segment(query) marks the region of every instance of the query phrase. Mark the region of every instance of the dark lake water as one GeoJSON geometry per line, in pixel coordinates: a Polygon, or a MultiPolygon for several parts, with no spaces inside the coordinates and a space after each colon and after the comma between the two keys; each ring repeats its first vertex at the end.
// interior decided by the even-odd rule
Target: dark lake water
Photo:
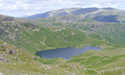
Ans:
{"type": "Polygon", "coordinates": [[[35,54],[41,57],[42,58],[52,59],[53,58],[60,58],[69,59],[73,56],[77,56],[82,54],[86,51],[91,50],[100,50],[102,49],[98,47],[94,47],[86,46],[83,48],[60,48],[49,50],[43,51],[39,51],[35,54]]]}

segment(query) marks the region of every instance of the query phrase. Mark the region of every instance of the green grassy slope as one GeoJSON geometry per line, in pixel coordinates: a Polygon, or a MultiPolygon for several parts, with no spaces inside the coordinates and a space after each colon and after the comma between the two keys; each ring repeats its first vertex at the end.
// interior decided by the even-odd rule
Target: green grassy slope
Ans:
{"type": "MultiPolygon", "coordinates": [[[[20,48],[25,48],[23,49],[29,50],[34,52],[37,50],[50,49],[54,48],[69,47],[82,47],[86,45],[95,45],[93,46],[100,45],[109,43],[111,44],[120,47],[124,47],[125,42],[124,37],[124,31],[125,25],[121,23],[108,23],[96,21],[92,18],[95,16],[98,16],[98,12],[100,16],[101,15],[111,15],[112,12],[114,15],[118,15],[118,18],[122,18],[120,17],[125,14],[122,12],[124,11],[115,9],[109,10],[103,9],[102,11],[101,8],[99,12],[99,10],[94,13],[94,11],[88,14],[87,13],[88,17],[83,17],[85,18],[80,20],[69,22],[65,22],[61,20],[54,20],[59,17],[58,16],[56,17],[44,19],[34,20],[26,20],[9,17],[2,16],[0,24],[0,39],[1,39],[10,43],[20,48]]],[[[67,17],[72,16],[79,17],[75,15],[68,15],[64,17],[67,17]]],[[[85,15],[86,14],[82,14],[79,16],[83,15],[85,15]]]]}
{"type": "Polygon", "coordinates": [[[27,51],[21,49],[17,49],[16,47],[3,42],[0,42],[0,60],[0,73],[4,75],[26,75],[24,74],[33,75],[65,75],[63,74],[68,75],[88,75],[123,75],[125,71],[125,64],[124,66],[125,58],[125,52],[124,48],[115,48],[109,47],[111,48],[105,48],[104,50],[100,51],[89,51],[79,56],[73,57],[72,59],[65,61],[67,60],[61,59],[53,59],[47,60],[49,59],[43,59],[38,57],[32,56],[29,52],[25,52],[27,51]]]}
{"type": "Polygon", "coordinates": [[[43,27],[39,27],[39,28],[34,29],[36,30],[40,30],[38,31],[31,30],[23,32],[24,33],[20,35],[20,38],[15,41],[10,41],[10,43],[13,43],[18,47],[33,51],[33,52],[37,50],[48,49],[58,48],[73,47],[82,47],[86,45],[91,45],[96,46],[107,43],[103,40],[99,39],[96,39],[100,37],[96,36],[98,37],[95,36],[95,38],[92,34],[92,36],[87,35],[79,30],[74,29],[70,28],[64,28],[62,31],[61,29],[57,31],[47,28],[43,27]]]}
{"type": "MultiPolygon", "coordinates": [[[[111,44],[115,46],[122,47],[124,47],[125,45],[125,38],[124,40],[125,36],[125,32],[124,34],[125,30],[124,32],[125,28],[125,25],[120,23],[102,23],[94,21],[90,19],[89,20],[85,20],[82,22],[67,23],[57,22],[53,22],[51,23],[53,24],[46,27],[58,27],[58,29],[61,28],[67,28],[65,27],[74,28],[72,29],[78,30],[82,32],[87,35],[90,35],[90,37],[94,36],[98,36],[99,38],[95,37],[95,39],[99,39],[100,38],[109,42],[111,44]]],[[[48,25],[47,22],[46,24],[48,25]]]]}
{"type": "Polygon", "coordinates": [[[0,73],[3,73],[3,75],[22,75],[20,74],[30,73],[30,75],[34,75],[35,73],[39,75],[41,75],[39,74],[43,72],[40,70],[44,69],[38,66],[40,66],[40,63],[36,61],[35,62],[33,58],[32,58],[33,56],[29,53],[26,51],[21,49],[17,49],[16,47],[0,41],[0,60],[1,58],[0,63],[0,67],[1,65],[0,69],[0,73]]]}
{"type": "Polygon", "coordinates": [[[87,52],[84,54],[80,56],[74,58],[69,61],[69,63],[71,62],[78,63],[83,66],[84,66],[85,71],[85,75],[120,75],[124,74],[125,70],[124,60],[125,61],[124,49],[105,49],[105,50],[98,52],[91,51],[87,52]]]}
{"type": "Polygon", "coordinates": [[[2,16],[2,20],[0,20],[0,39],[4,41],[2,43],[0,40],[0,73],[3,73],[3,75],[55,75],[124,75],[125,71],[125,64],[124,66],[125,58],[125,39],[124,41],[125,35],[125,25],[122,23],[108,23],[98,22],[91,19],[87,19],[80,21],[70,23],[57,21],[52,21],[54,20],[48,19],[43,21],[43,19],[38,21],[42,21],[42,23],[37,21],[33,21],[34,23],[28,21],[18,20],[14,20],[13,18],[9,18],[4,16],[2,16]],[[50,49],[56,48],[71,47],[82,47],[86,45],[93,46],[98,46],[104,49],[101,51],[89,51],[79,56],[74,57],[70,60],[58,59],[50,59],[50,60],[37,57],[31,54],[37,52],[35,51],[50,49]],[[6,41],[8,43],[3,43],[6,41]],[[32,53],[28,52],[31,51],[32,53]]]}

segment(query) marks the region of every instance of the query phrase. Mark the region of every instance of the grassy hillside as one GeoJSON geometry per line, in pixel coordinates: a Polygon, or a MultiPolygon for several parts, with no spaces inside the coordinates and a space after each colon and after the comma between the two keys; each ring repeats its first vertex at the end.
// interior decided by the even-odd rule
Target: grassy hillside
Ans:
{"type": "Polygon", "coordinates": [[[86,45],[91,45],[96,46],[104,44],[106,44],[106,41],[105,41],[101,39],[100,40],[98,36],[91,36],[91,38],[88,34],[87,36],[86,33],[84,33],[79,30],[74,29],[70,28],[58,29],[57,30],[52,28],[40,27],[38,28],[36,28],[36,29],[23,32],[20,36],[20,38],[15,41],[11,41],[9,42],[14,44],[18,47],[33,51],[33,52],[38,50],[47,49],[61,48],[70,47],[82,47],[86,45]]]}
{"type": "Polygon", "coordinates": [[[123,20],[124,22],[124,14],[122,10],[114,9],[100,9],[90,12],[89,11],[95,9],[93,8],[90,8],[86,9],[72,9],[60,10],[56,12],[53,11],[48,13],[53,14],[58,14],[65,11],[65,12],[69,10],[70,11],[68,15],[57,16],[49,17],[45,18],[29,20],[25,19],[21,19],[4,16],[1,17],[0,28],[0,39],[1,39],[10,43],[20,48],[23,48],[30,51],[34,52],[37,50],[50,49],[54,48],[71,47],[82,47],[86,45],[89,45],[100,46],[103,44],[111,44],[115,46],[124,47],[125,42],[124,37],[124,28],[125,26],[123,20]],[[68,20],[66,21],[74,19],[75,21],[69,22],[65,22],[61,19],[68,20]],[[84,13],[85,10],[88,10],[89,13],[84,13]],[[111,18],[107,20],[102,20],[106,18],[111,18]],[[77,13],[77,15],[75,14],[73,14],[73,12],[77,13]],[[79,11],[81,11],[82,12],[78,14],[79,11]],[[118,16],[113,16],[113,15],[117,15],[118,16]],[[76,19],[81,19],[79,20],[75,20],[76,19]],[[113,22],[117,20],[117,22],[113,22]]]}
{"type": "Polygon", "coordinates": [[[120,47],[124,47],[125,43],[125,39],[124,41],[125,36],[123,35],[125,35],[124,31],[125,33],[124,29],[125,27],[124,23],[109,23],[97,22],[90,19],[87,19],[82,22],[65,23],[61,22],[54,22],[56,21],[51,22],[48,24],[47,22],[43,23],[46,27],[53,28],[61,29],[62,28],[71,28],[77,30],[78,30],[86,35],[89,35],[92,39],[92,36],[96,36],[95,39],[100,39],[108,41],[110,44],[120,47]]]}
{"type": "Polygon", "coordinates": [[[88,75],[123,75],[125,71],[125,64],[124,66],[125,58],[125,53],[124,49],[116,48],[112,48],[112,47],[105,49],[102,51],[89,51],[79,56],[75,57],[74,56],[71,60],[57,59],[53,59],[47,60],[49,59],[44,59],[37,57],[31,55],[31,54],[24,50],[20,49],[18,49],[14,46],[10,45],[6,43],[0,42],[0,73],[3,75],[26,75],[24,74],[33,75],[65,75],[63,74],[68,75],[88,75]]]}
{"type": "Polygon", "coordinates": [[[83,12],[83,9],[72,9],[74,10],[70,10],[70,15],[72,11],[72,15],[61,16],[58,16],[60,12],[64,15],[63,10],[62,10],[57,13],[51,13],[50,11],[50,14],[55,14],[56,16],[57,17],[51,17],[44,19],[26,20],[28,19],[19,19],[11,17],[5,16],[0,15],[0,40],[1,38],[0,45],[0,74],[5,75],[59,75],[124,75],[125,73],[125,64],[124,66],[125,58],[125,39],[124,41],[125,35],[124,15],[123,11],[119,10],[111,9],[112,10],[106,9],[101,9],[100,11],[96,10],[88,13],[83,12]],[[88,51],[81,55],[74,57],[73,58],[69,60],[59,59],[44,59],[33,55],[36,51],[50,49],[58,48],[73,47],[82,47],[87,45],[88,46],[98,46],[102,48],[104,50],[98,51],[88,51]],[[110,18],[109,20],[105,19],[103,18],[110,18]],[[79,11],[82,11],[79,16],[79,11]],[[84,15],[82,14],[85,13],[84,15]]]}
{"type": "Polygon", "coordinates": [[[0,67],[1,65],[0,69],[0,73],[2,73],[2,75],[19,75],[23,74],[30,73],[30,75],[34,75],[35,73],[39,75],[40,75],[41,72],[43,72],[40,70],[44,68],[39,67],[40,63],[36,61],[34,61],[33,56],[31,54],[24,50],[20,49],[18,49],[14,46],[8,44],[4,42],[1,42],[0,40],[0,67]]]}

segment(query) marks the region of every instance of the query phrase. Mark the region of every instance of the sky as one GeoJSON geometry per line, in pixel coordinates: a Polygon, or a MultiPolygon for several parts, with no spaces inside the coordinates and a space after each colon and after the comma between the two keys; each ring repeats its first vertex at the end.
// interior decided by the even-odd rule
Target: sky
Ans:
{"type": "Polygon", "coordinates": [[[81,7],[79,8],[95,7],[101,8],[106,7],[111,7],[120,9],[124,9],[125,11],[125,0],[0,0],[0,14],[11,16],[18,17],[28,16],[40,13],[43,13],[48,11],[61,9],[66,8],[77,8],[81,7]]]}

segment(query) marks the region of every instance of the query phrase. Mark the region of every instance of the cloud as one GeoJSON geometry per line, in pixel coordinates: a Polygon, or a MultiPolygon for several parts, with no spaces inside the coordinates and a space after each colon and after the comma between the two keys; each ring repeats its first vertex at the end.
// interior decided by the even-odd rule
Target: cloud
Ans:
{"type": "Polygon", "coordinates": [[[13,16],[26,16],[35,14],[40,13],[46,12],[47,11],[59,9],[66,8],[81,7],[85,8],[86,7],[101,7],[99,8],[106,7],[111,7],[125,9],[125,0],[0,0],[0,13],[3,14],[13,16]]]}

